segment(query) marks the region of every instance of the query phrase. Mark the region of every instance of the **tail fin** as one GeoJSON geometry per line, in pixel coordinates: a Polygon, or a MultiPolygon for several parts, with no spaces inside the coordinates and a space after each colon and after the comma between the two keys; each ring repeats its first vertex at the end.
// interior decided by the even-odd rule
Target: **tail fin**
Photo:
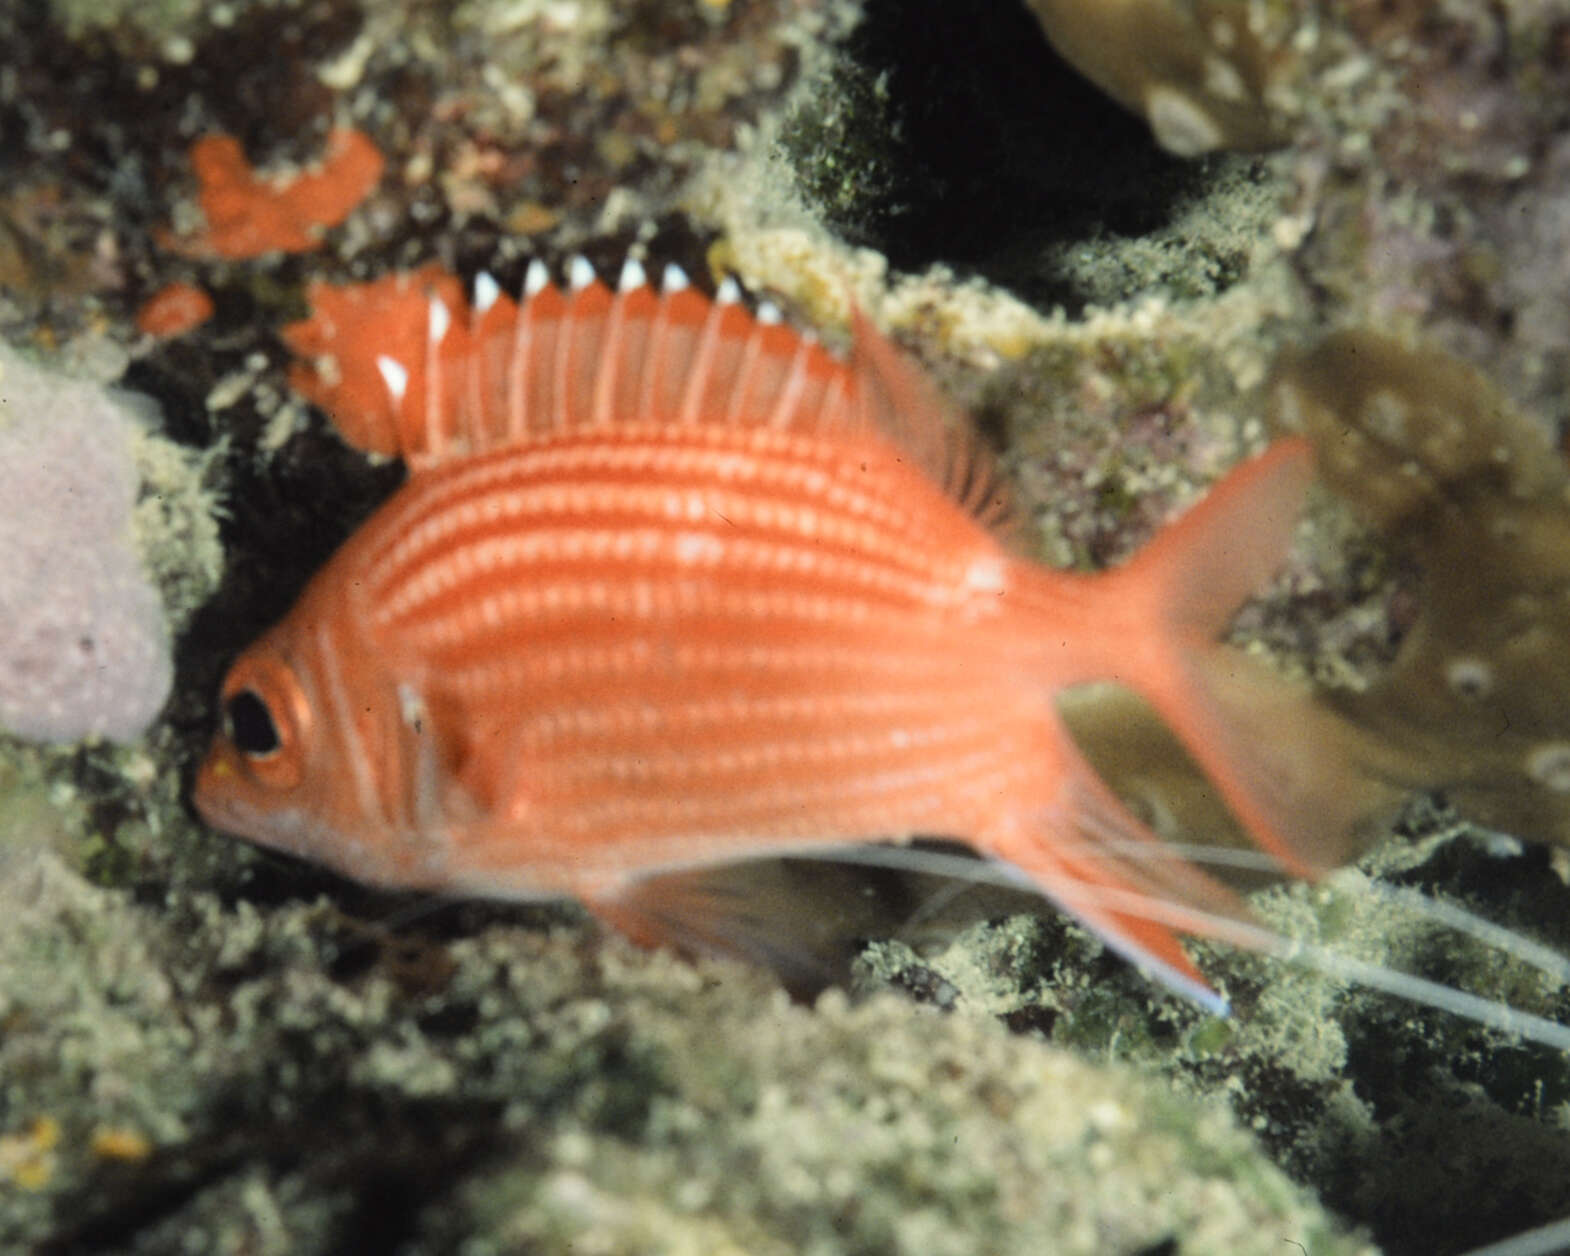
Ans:
{"type": "Polygon", "coordinates": [[[1155,641],[1124,679],[1149,700],[1222,794],[1230,810],[1258,844],[1295,876],[1314,875],[1356,856],[1365,828],[1396,806],[1401,793],[1377,776],[1378,745],[1298,685],[1219,640],[1240,604],[1269,578],[1285,555],[1314,468],[1308,442],[1288,438],[1235,470],[1196,507],[1156,537],[1131,563],[1108,577],[1107,592],[1140,615],[1155,641]]]}
{"type": "MultiPolygon", "coordinates": [[[[1372,740],[1317,702],[1311,693],[1220,641],[1239,605],[1265,582],[1283,559],[1312,474],[1312,455],[1306,441],[1286,440],[1232,472],[1203,502],[1160,534],[1127,566],[1079,584],[1042,571],[1038,597],[1045,615],[1063,614],[1066,596],[1097,635],[1071,665],[1082,680],[1113,679],[1144,697],[1187,750],[1249,836],[1285,873],[1310,877],[1348,859],[1365,824],[1396,804],[1400,794],[1373,775],[1372,740]]],[[[1177,933],[1235,936],[1249,909],[1235,895],[1135,817],[1099,776],[1063,728],[1043,749],[1052,791],[1035,812],[1009,818],[979,845],[1018,868],[1119,951],[1170,985],[1216,1010],[1224,1006],[1184,954],[1177,933]]],[[[1203,843],[1214,835],[1191,834],[1203,843]]]]}

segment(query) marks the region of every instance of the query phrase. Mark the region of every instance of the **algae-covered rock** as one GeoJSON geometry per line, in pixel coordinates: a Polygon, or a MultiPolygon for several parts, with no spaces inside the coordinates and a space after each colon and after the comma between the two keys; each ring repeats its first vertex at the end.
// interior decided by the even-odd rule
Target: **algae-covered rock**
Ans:
{"type": "Polygon", "coordinates": [[[1276,1233],[1298,1234],[1315,1252],[1367,1252],[1284,1178],[1217,1103],[1177,1097],[1145,1078],[1010,1034],[986,1018],[941,1015],[887,994],[853,1006],[836,993],[810,1007],[791,1003],[765,973],[639,953],[568,924],[545,930],[495,918],[481,930],[415,927],[400,934],[350,919],[325,898],[276,908],[226,907],[209,893],[176,894],[156,912],[121,893],[93,889],[14,827],[7,831],[0,975],[0,1109],[7,1117],[0,1157],[0,1243],[26,1248],[49,1239],[71,1250],[103,1242],[142,1252],[198,1241],[209,1251],[337,1252],[378,1232],[398,1251],[1034,1252],[1047,1234],[1058,1252],[1135,1253],[1176,1238],[1182,1251],[1273,1252],[1276,1233]]]}
{"type": "Polygon", "coordinates": [[[1489,386],[1479,372],[1445,354],[1409,348],[1375,333],[1347,331],[1283,361],[1272,386],[1276,423],[1314,440],[1324,480],[1418,570],[1417,611],[1393,664],[1363,691],[1339,696],[1339,706],[1379,735],[1391,767],[1416,785],[1445,789],[1462,811],[1480,824],[1564,846],[1570,845],[1570,669],[1564,644],[1570,639],[1570,471],[1542,431],[1489,386]]]}
{"type": "Polygon", "coordinates": [[[1218,149],[1266,149],[1282,142],[1287,130],[1284,118],[1272,112],[1274,85],[1292,58],[1282,25],[1263,38],[1264,6],[1188,0],[1032,0],[1031,6],[1055,46],[1073,65],[1120,103],[1145,117],[1158,143],[1179,156],[1196,156],[1218,149]]]}

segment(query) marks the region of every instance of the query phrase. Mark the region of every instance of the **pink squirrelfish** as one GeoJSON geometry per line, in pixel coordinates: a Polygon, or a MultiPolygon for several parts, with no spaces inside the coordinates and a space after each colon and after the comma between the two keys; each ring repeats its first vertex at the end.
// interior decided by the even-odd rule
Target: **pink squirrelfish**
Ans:
{"type": "Polygon", "coordinates": [[[975,439],[914,364],[860,317],[848,363],[724,289],[711,301],[674,273],[658,293],[630,263],[615,294],[588,272],[563,292],[537,267],[516,303],[482,275],[471,309],[457,280],[434,271],[312,292],[313,316],[284,333],[298,354],[294,386],[324,405],[352,445],[406,458],[410,478],[314,578],[289,614],[239,657],[222,688],[223,724],[197,779],[195,802],[211,824],[377,884],[501,896],[572,896],[623,928],[640,919],[637,896],[665,872],[858,842],[948,835],[1008,865],[1126,954],[1197,998],[1214,1000],[1169,926],[1202,933],[1206,916],[1242,914],[1233,893],[1170,851],[1099,780],[1066,733],[1053,700],[1065,687],[1108,678],[1142,695],[1167,722],[1261,848],[1291,874],[1310,874],[1338,855],[1322,835],[1350,827],[1331,772],[1306,767],[1317,717],[1295,690],[1219,640],[1237,606],[1269,577],[1287,548],[1312,469],[1307,444],[1288,439],[1241,466],[1123,568],[1094,576],[1055,571],[1011,555],[998,533],[1008,511],[1003,486],[975,439]]]}

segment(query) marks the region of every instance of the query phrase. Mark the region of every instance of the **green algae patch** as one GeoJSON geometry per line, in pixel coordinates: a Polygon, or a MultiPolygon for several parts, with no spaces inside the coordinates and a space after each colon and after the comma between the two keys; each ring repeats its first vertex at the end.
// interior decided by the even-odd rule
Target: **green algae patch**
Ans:
{"type": "Polygon", "coordinates": [[[325,899],[266,912],[178,891],[156,911],[87,884],[45,850],[10,868],[0,949],[0,1133],[27,1144],[35,1120],[55,1122],[49,1172],[0,1220],[0,1241],[23,1246],[61,1234],[83,1241],[111,1232],[151,1197],[175,1197],[167,1216],[143,1228],[142,1242],[197,1235],[210,1248],[335,1252],[367,1222],[355,1183],[397,1181],[407,1203],[405,1251],[506,1251],[573,1240],[597,1251],[988,1252],[1136,1252],[1173,1238],[1181,1251],[1274,1252],[1261,1235],[1296,1234],[1316,1252],[1367,1252],[1289,1184],[1218,1106],[1175,1096],[1164,1086],[1009,1033],[985,1015],[943,1015],[887,994],[855,1004],[832,992],[811,1008],[791,1002],[759,972],[640,953],[571,925],[532,929],[499,921],[466,937],[357,928],[325,899]],[[103,1127],[136,1132],[147,1152],[132,1161],[109,1151],[134,1144],[93,1136],[103,1127]]]}
{"type": "MultiPolygon", "coordinates": [[[[1467,1183],[1509,1178],[1513,1197],[1529,1201],[1535,1215],[1554,1217],[1566,1208],[1564,1117],[1570,1092],[1561,1054],[1507,1032],[1371,990],[1344,977],[1207,943],[1189,947],[1205,976],[1231,1003],[1232,1015],[1220,1020],[1155,986],[1107,954],[1085,931],[1045,914],[985,920],[941,945],[876,944],[858,964],[859,989],[896,989],[962,1014],[983,1012],[1084,1058],[1120,1062],[1186,1096],[1223,1103],[1293,1179],[1312,1182],[1330,1207],[1402,1234],[1391,1251],[1460,1250],[1519,1227],[1508,1198],[1491,1203],[1467,1183]]],[[[1567,891],[1546,858],[1496,840],[1491,849],[1452,815],[1430,805],[1409,808],[1398,836],[1320,885],[1283,885],[1252,896],[1259,921],[1285,938],[1334,952],[1351,962],[1415,974],[1562,1022],[1570,1007],[1563,982],[1484,940],[1458,934],[1434,917],[1424,898],[1437,897],[1524,929],[1530,921],[1564,920],[1567,891]]],[[[1562,929],[1547,930],[1562,949],[1562,929]]]]}

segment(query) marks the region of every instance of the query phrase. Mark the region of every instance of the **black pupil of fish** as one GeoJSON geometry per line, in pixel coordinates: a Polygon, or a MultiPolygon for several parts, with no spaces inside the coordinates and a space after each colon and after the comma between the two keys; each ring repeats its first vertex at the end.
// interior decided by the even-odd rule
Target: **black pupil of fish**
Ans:
{"type": "Polygon", "coordinates": [[[277,751],[281,743],[277,729],[265,703],[254,691],[247,689],[239,692],[229,699],[226,708],[226,721],[230,738],[240,752],[251,757],[264,757],[277,751]]]}

